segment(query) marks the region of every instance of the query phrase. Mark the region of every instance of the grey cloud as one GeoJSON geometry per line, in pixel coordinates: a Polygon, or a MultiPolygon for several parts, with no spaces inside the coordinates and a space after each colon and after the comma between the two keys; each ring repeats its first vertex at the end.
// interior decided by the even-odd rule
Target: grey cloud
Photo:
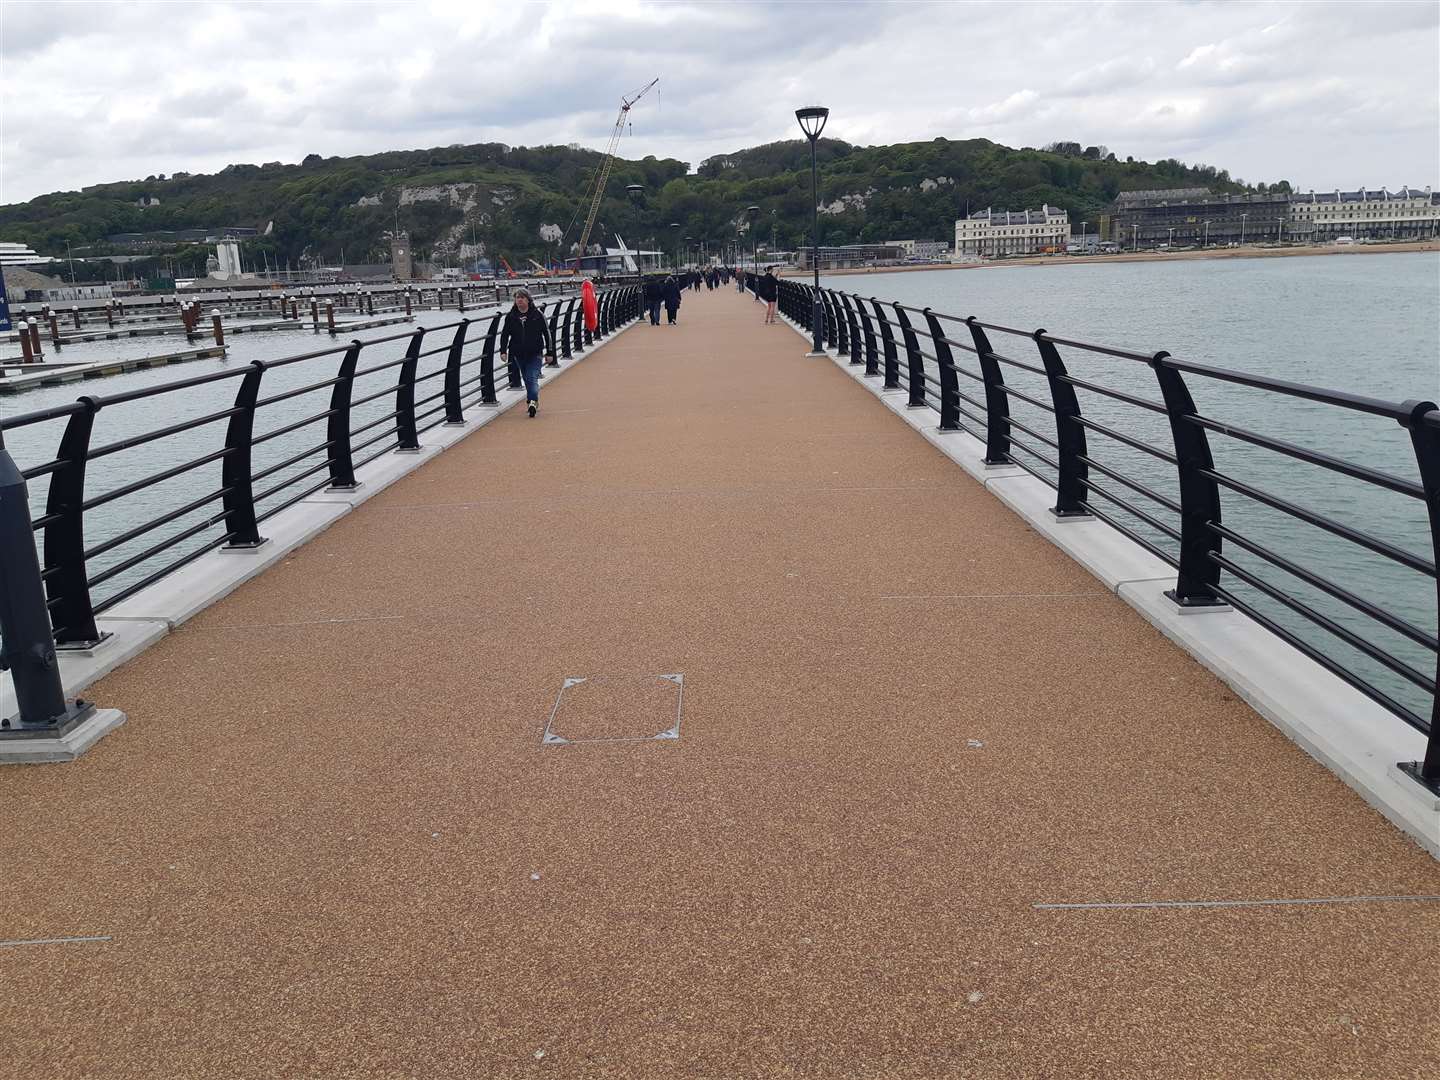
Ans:
{"type": "Polygon", "coordinates": [[[210,171],[227,164],[474,142],[605,144],[622,94],[661,74],[661,89],[637,107],[622,153],[699,160],[745,145],[797,137],[792,108],[815,99],[833,108],[830,134],[859,143],[982,136],[1013,145],[1039,145],[1060,137],[1107,144],[1121,154],[1206,161],[1254,179],[1286,178],[1322,187],[1351,182],[1352,162],[1363,155],[1377,182],[1433,182],[1440,157],[1436,4],[1094,4],[1079,19],[1070,5],[933,4],[641,3],[634,6],[292,3],[99,4],[82,7],[5,1],[4,200],[157,172],[210,171]]]}

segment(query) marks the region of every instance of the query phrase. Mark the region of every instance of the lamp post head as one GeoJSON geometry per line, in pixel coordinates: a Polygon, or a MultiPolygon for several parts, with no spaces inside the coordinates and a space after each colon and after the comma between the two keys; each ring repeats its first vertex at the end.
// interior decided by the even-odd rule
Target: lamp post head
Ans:
{"type": "Polygon", "coordinates": [[[746,214],[753,219],[760,211],[760,207],[752,205],[746,208],[746,214]]]}
{"type": "Polygon", "coordinates": [[[823,130],[829,115],[829,109],[821,106],[807,106],[796,110],[795,115],[802,129],[807,137],[812,143],[817,140],[823,130]]]}
{"type": "Polygon", "coordinates": [[[673,229],[677,229],[677,230],[681,227],[679,222],[672,222],[669,226],[673,229]]]}
{"type": "Polygon", "coordinates": [[[629,197],[633,199],[638,200],[645,190],[642,184],[631,184],[626,186],[626,191],[629,197]]]}

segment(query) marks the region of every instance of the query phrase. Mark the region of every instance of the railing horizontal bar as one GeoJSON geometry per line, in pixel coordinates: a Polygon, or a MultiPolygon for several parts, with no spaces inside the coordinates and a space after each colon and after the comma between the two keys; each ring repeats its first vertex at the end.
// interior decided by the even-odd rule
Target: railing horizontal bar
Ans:
{"type": "Polygon", "coordinates": [[[327,419],[336,412],[335,408],[326,410],[255,437],[251,443],[252,448],[314,423],[327,419]]]}
{"type": "MultiPolygon", "coordinates": [[[[398,435],[398,425],[393,425],[377,435],[366,441],[352,447],[352,454],[369,447],[389,437],[398,435]]],[[[366,459],[366,461],[373,460],[378,454],[366,459]]],[[[394,445],[399,446],[399,441],[397,437],[394,445]]],[[[354,465],[357,469],[362,462],[358,462],[354,465]]]]}
{"type": "Polygon", "coordinates": [[[89,585],[93,588],[144,562],[205,530],[223,522],[225,518],[223,511],[205,519],[126,559],[98,573],[89,579],[89,585]]]}
{"type": "Polygon", "coordinates": [[[1086,511],[1135,542],[1172,568],[1178,569],[1180,560],[1157,544],[1117,518],[1100,506],[1087,502],[1086,511]]]}
{"type": "Polygon", "coordinates": [[[1231,606],[1294,647],[1354,688],[1423,734],[1429,735],[1431,726],[1428,721],[1331,658],[1325,653],[1223,586],[1215,585],[1212,590],[1231,606]]]}
{"type": "Polygon", "coordinates": [[[1076,455],[1081,462],[1129,488],[1137,493],[1145,496],[1174,513],[1179,514],[1183,512],[1179,503],[1151,489],[1086,455],[1076,455]]]}
{"type": "Polygon", "coordinates": [[[400,415],[400,410],[392,410],[392,411],[377,418],[357,428],[351,430],[350,435],[353,437],[361,434],[379,425],[395,419],[400,415]]]}
{"type": "Polygon", "coordinates": [[[394,395],[396,391],[397,387],[392,385],[361,398],[352,401],[351,404],[352,409],[364,404],[383,398],[394,395]]]}
{"type": "Polygon", "coordinates": [[[1130,446],[1136,449],[1151,455],[1172,465],[1178,465],[1177,458],[1172,454],[1146,444],[1132,437],[1125,435],[1091,419],[1081,416],[1076,416],[1075,421],[1087,429],[1130,446]]]}
{"type": "Polygon", "coordinates": [[[1161,414],[1166,414],[1167,410],[1163,404],[1094,383],[1077,377],[1068,373],[1059,377],[1063,382],[1073,386],[1161,414]]]}
{"type": "Polygon", "coordinates": [[[331,462],[328,456],[317,464],[271,488],[255,495],[253,500],[256,504],[288,488],[321,470],[327,469],[331,462]]]}
{"type": "MultiPolygon", "coordinates": [[[[317,445],[302,451],[257,473],[252,474],[251,479],[253,484],[298,463],[308,457],[323,450],[327,450],[333,443],[328,440],[317,445]]],[[[256,496],[254,500],[258,501],[260,497],[256,496]]],[[[330,461],[327,457],[326,464],[330,461]]]]}
{"type": "MultiPolygon", "coordinates": [[[[375,460],[399,446],[398,438],[388,444],[381,447],[379,450],[364,458],[356,461],[355,468],[357,469],[370,462],[375,460]]],[[[395,429],[383,434],[379,438],[383,438],[396,434],[395,429]]],[[[365,446],[369,446],[371,443],[366,443],[365,446]]],[[[372,443],[380,440],[375,439],[372,443]]]]}
{"type": "Polygon", "coordinates": [[[1435,685],[1431,677],[1388,653],[1359,635],[1319,612],[1216,551],[1210,551],[1207,557],[1231,574],[1349,645],[1353,648],[1422,689],[1434,694],[1435,685]]]}
{"type": "Polygon", "coordinates": [[[1345,603],[1365,615],[1433,652],[1440,652],[1440,638],[1385,610],[1356,594],[1272,551],[1255,541],[1219,523],[1210,522],[1209,527],[1219,535],[1278,568],[1345,603]]]}
{"type": "Polygon", "coordinates": [[[1345,461],[1336,457],[1226,423],[1216,421],[1203,416],[1191,414],[1182,419],[1209,430],[1278,452],[1287,456],[1403,494],[1423,500],[1426,493],[1420,484],[1377,470],[1345,461]]]}
{"type": "Polygon", "coordinates": [[[334,386],[339,381],[339,377],[333,377],[315,383],[285,391],[269,397],[257,400],[256,405],[257,409],[312,392],[334,386]]]}
{"type": "Polygon", "coordinates": [[[56,419],[67,418],[89,407],[83,402],[72,402],[9,417],[0,417],[0,431],[16,429],[56,419]]]}
{"type": "Polygon", "coordinates": [[[998,362],[1029,372],[1044,378],[1048,378],[1047,372],[1041,367],[996,353],[992,351],[989,355],[998,362]]]}
{"type": "Polygon", "coordinates": [[[137,436],[117,441],[90,449],[86,456],[86,461],[93,461],[106,456],[140,446],[167,436],[202,427],[233,416],[238,410],[232,407],[209,414],[184,421],[137,436]]]}
{"type": "Polygon", "coordinates": [[[223,487],[147,522],[136,526],[85,551],[84,556],[87,562],[114,549],[132,541],[159,527],[185,516],[223,497],[230,489],[223,487]]]}
{"type": "Polygon", "coordinates": [[[1241,494],[1340,537],[1433,578],[1436,574],[1436,566],[1429,561],[1395,545],[1357,529],[1327,519],[1306,508],[1209,469],[1199,469],[1199,474],[1241,494]]]}
{"type": "MultiPolygon", "coordinates": [[[[316,492],[326,488],[331,483],[328,474],[323,480],[294,495],[289,499],[262,513],[257,514],[256,520],[257,524],[262,523],[280,512],[293,506],[316,492]]],[[[329,464],[328,460],[325,464],[329,464]]]]}
{"type": "Polygon", "coordinates": [[[168,575],[228,542],[235,535],[228,532],[213,540],[99,602],[94,605],[94,612],[98,615],[126,599],[134,595],[168,575]]]}
{"type": "MultiPolygon", "coordinates": [[[[1087,477],[1078,477],[1079,482],[1088,490],[1104,498],[1177,542],[1182,539],[1179,531],[1135,506],[1129,501],[1115,494],[1104,487],[1093,482],[1087,477]]],[[[1092,506],[1087,497],[1086,503],[1087,507],[1092,506]]]]}
{"type": "Polygon", "coordinates": [[[372,367],[356,370],[353,377],[357,379],[366,375],[396,367],[403,365],[406,361],[405,356],[395,360],[375,365],[372,367]]]}
{"type": "Polygon", "coordinates": [[[1008,384],[1003,384],[1000,388],[1007,396],[1017,398],[1043,410],[1054,415],[1054,407],[1050,404],[1033,397],[1019,390],[1008,384]]]}
{"type": "Polygon", "coordinates": [[[1312,400],[1399,421],[1408,419],[1409,415],[1401,405],[1361,395],[1340,391],[1334,391],[1285,380],[1280,380],[1166,357],[1159,362],[1174,370],[1308,400],[1312,400]]]}
{"type": "Polygon", "coordinates": [[[82,505],[82,511],[88,511],[105,504],[176,477],[190,470],[223,458],[233,452],[230,448],[222,448],[184,464],[178,465],[112,490],[85,501],[82,505]]]}

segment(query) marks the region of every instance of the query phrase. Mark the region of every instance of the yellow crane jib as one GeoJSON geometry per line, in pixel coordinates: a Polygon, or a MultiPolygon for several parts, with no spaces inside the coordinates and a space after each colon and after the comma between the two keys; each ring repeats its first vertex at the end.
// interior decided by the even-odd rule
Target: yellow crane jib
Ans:
{"type": "Polygon", "coordinates": [[[615,151],[621,138],[630,109],[660,81],[659,76],[631,96],[622,98],[622,104],[609,140],[603,160],[598,170],[589,208],[580,241],[577,259],[577,269],[581,266],[613,163],[615,151]]]}

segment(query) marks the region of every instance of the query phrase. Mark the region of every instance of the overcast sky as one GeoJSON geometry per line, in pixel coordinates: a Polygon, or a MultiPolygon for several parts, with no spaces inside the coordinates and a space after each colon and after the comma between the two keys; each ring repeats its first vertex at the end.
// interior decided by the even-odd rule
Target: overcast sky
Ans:
{"type": "Polygon", "coordinates": [[[485,141],[605,145],[621,96],[660,75],[660,87],[637,106],[621,154],[671,156],[696,164],[711,154],[798,135],[792,109],[813,101],[833,109],[827,134],[861,144],[979,136],[1017,147],[1068,138],[1148,160],[1167,156],[1215,165],[1249,181],[1288,179],[1302,189],[1440,184],[1440,3],[927,3],[643,2],[525,3],[317,2],[79,3],[0,0],[3,100],[0,104],[0,203],[95,183],[177,171],[212,172],[226,165],[485,141]]]}

